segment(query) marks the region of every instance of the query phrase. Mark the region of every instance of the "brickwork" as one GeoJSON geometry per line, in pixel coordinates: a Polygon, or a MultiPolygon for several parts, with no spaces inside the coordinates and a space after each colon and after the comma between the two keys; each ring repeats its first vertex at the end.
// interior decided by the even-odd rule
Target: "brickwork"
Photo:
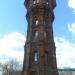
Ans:
{"type": "Polygon", "coordinates": [[[56,49],[53,37],[53,28],[52,24],[54,19],[54,15],[53,10],[54,9],[56,5],[56,1],[54,0],[25,0],[25,3],[24,3],[27,9],[27,13],[26,17],[28,22],[27,39],[26,42],[24,50],[25,49],[23,68],[22,75],[58,75],[57,67],[56,56],[56,49]]]}

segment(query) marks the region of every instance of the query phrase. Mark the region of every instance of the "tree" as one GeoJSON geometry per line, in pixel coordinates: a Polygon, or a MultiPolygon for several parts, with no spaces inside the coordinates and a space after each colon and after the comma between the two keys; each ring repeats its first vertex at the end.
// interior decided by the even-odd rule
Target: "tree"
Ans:
{"type": "Polygon", "coordinates": [[[9,60],[11,61],[6,62],[8,63],[2,64],[1,68],[2,72],[2,75],[20,75],[21,69],[22,69],[22,65],[18,62],[15,60],[9,60]]]}

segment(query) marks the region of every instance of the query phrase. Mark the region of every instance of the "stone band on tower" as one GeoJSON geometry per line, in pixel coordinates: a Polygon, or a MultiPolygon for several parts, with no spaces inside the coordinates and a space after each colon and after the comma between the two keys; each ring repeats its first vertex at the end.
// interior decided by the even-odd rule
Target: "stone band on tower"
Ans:
{"type": "Polygon", "coordinates": [[[54,15],[53,10],[56,6],[56,0],[25,0],[25,3],[24,3],[26,7],[27,11],[27,15],[26,16],[28,24],[27,37],[26,43],[24,49],[25,52],[23,53],[25,53],[24,56],[23,68],[22,75],[59,75],[57,69],[56,54],[56,49],[53,36],[53,28],[52,24],[54,19],[54,15]]]}

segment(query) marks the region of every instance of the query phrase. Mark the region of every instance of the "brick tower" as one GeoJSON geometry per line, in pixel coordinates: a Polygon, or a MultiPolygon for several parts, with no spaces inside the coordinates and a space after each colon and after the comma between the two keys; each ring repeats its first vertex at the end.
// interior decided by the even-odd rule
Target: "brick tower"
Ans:
{"type": "Polygon", "coordinates": [[[25,0],[25,3],[24,3],[26,7],[27,11],[27,15],[26,16],[28,24],[27,37],[26,43],[24,49],[25,49],[24,56],[23,68],[22,75],[58,75],[57,67],[56,58],[56,49],[53,37],[53,28],[52,24],[54,19],[54,15],[53,10],[56,6],[56,0],[25,0]]]}

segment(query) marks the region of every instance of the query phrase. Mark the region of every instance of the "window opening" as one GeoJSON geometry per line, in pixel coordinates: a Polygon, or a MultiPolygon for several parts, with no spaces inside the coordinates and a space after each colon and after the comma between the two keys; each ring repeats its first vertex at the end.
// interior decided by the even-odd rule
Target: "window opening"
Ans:
{"type": "Polygon", "coordinates": [[[36,31],[35,34],[35,38],[39,37],[38,36],[38,31],[36,31]]]}
{"type": "Polygon", "coordinates": [[[49,4],[49,0],[47,0],[46,4],[49,4]]]}
{"type": "Polygon", "coordinates": [[[46,37],[46,32],[44,31],[40,31],[39,34],[38,38],[41,40],[45,39],[46,37]]]}
{"type": "Polygon", "coordinates": [[[39,0],[37,0],[37,3],[39,3],[39,0]]]}
{"type": "Polygon", "coordinates": [[[44,36],[46,39],[46,32],[44,32],[44,36]]]}
{"type": "Polygon", "coordinates": [[[36,2],[37,1],[33,0],[33,4],[36,4],[36,2]]]}
{"type": "Polygon", "coordinates": [[[48,5],[48,2],[45,3],[48,5]]]}
{"type": "Polygon", "coordinates": [[[37,21],[39,20],[36,20],[36,24],[37,26],[39,22],[37,21]]]}
{"type": "Polygon", "coordinates": [[[34,53],[34,61],[38,61],[38,52],[36,50],[34,53]]]}
{"type": "Polygon", "coordinates": [[[49,52],[45,51],[45,61],[48,62],[48,53],[49,52]]]}

